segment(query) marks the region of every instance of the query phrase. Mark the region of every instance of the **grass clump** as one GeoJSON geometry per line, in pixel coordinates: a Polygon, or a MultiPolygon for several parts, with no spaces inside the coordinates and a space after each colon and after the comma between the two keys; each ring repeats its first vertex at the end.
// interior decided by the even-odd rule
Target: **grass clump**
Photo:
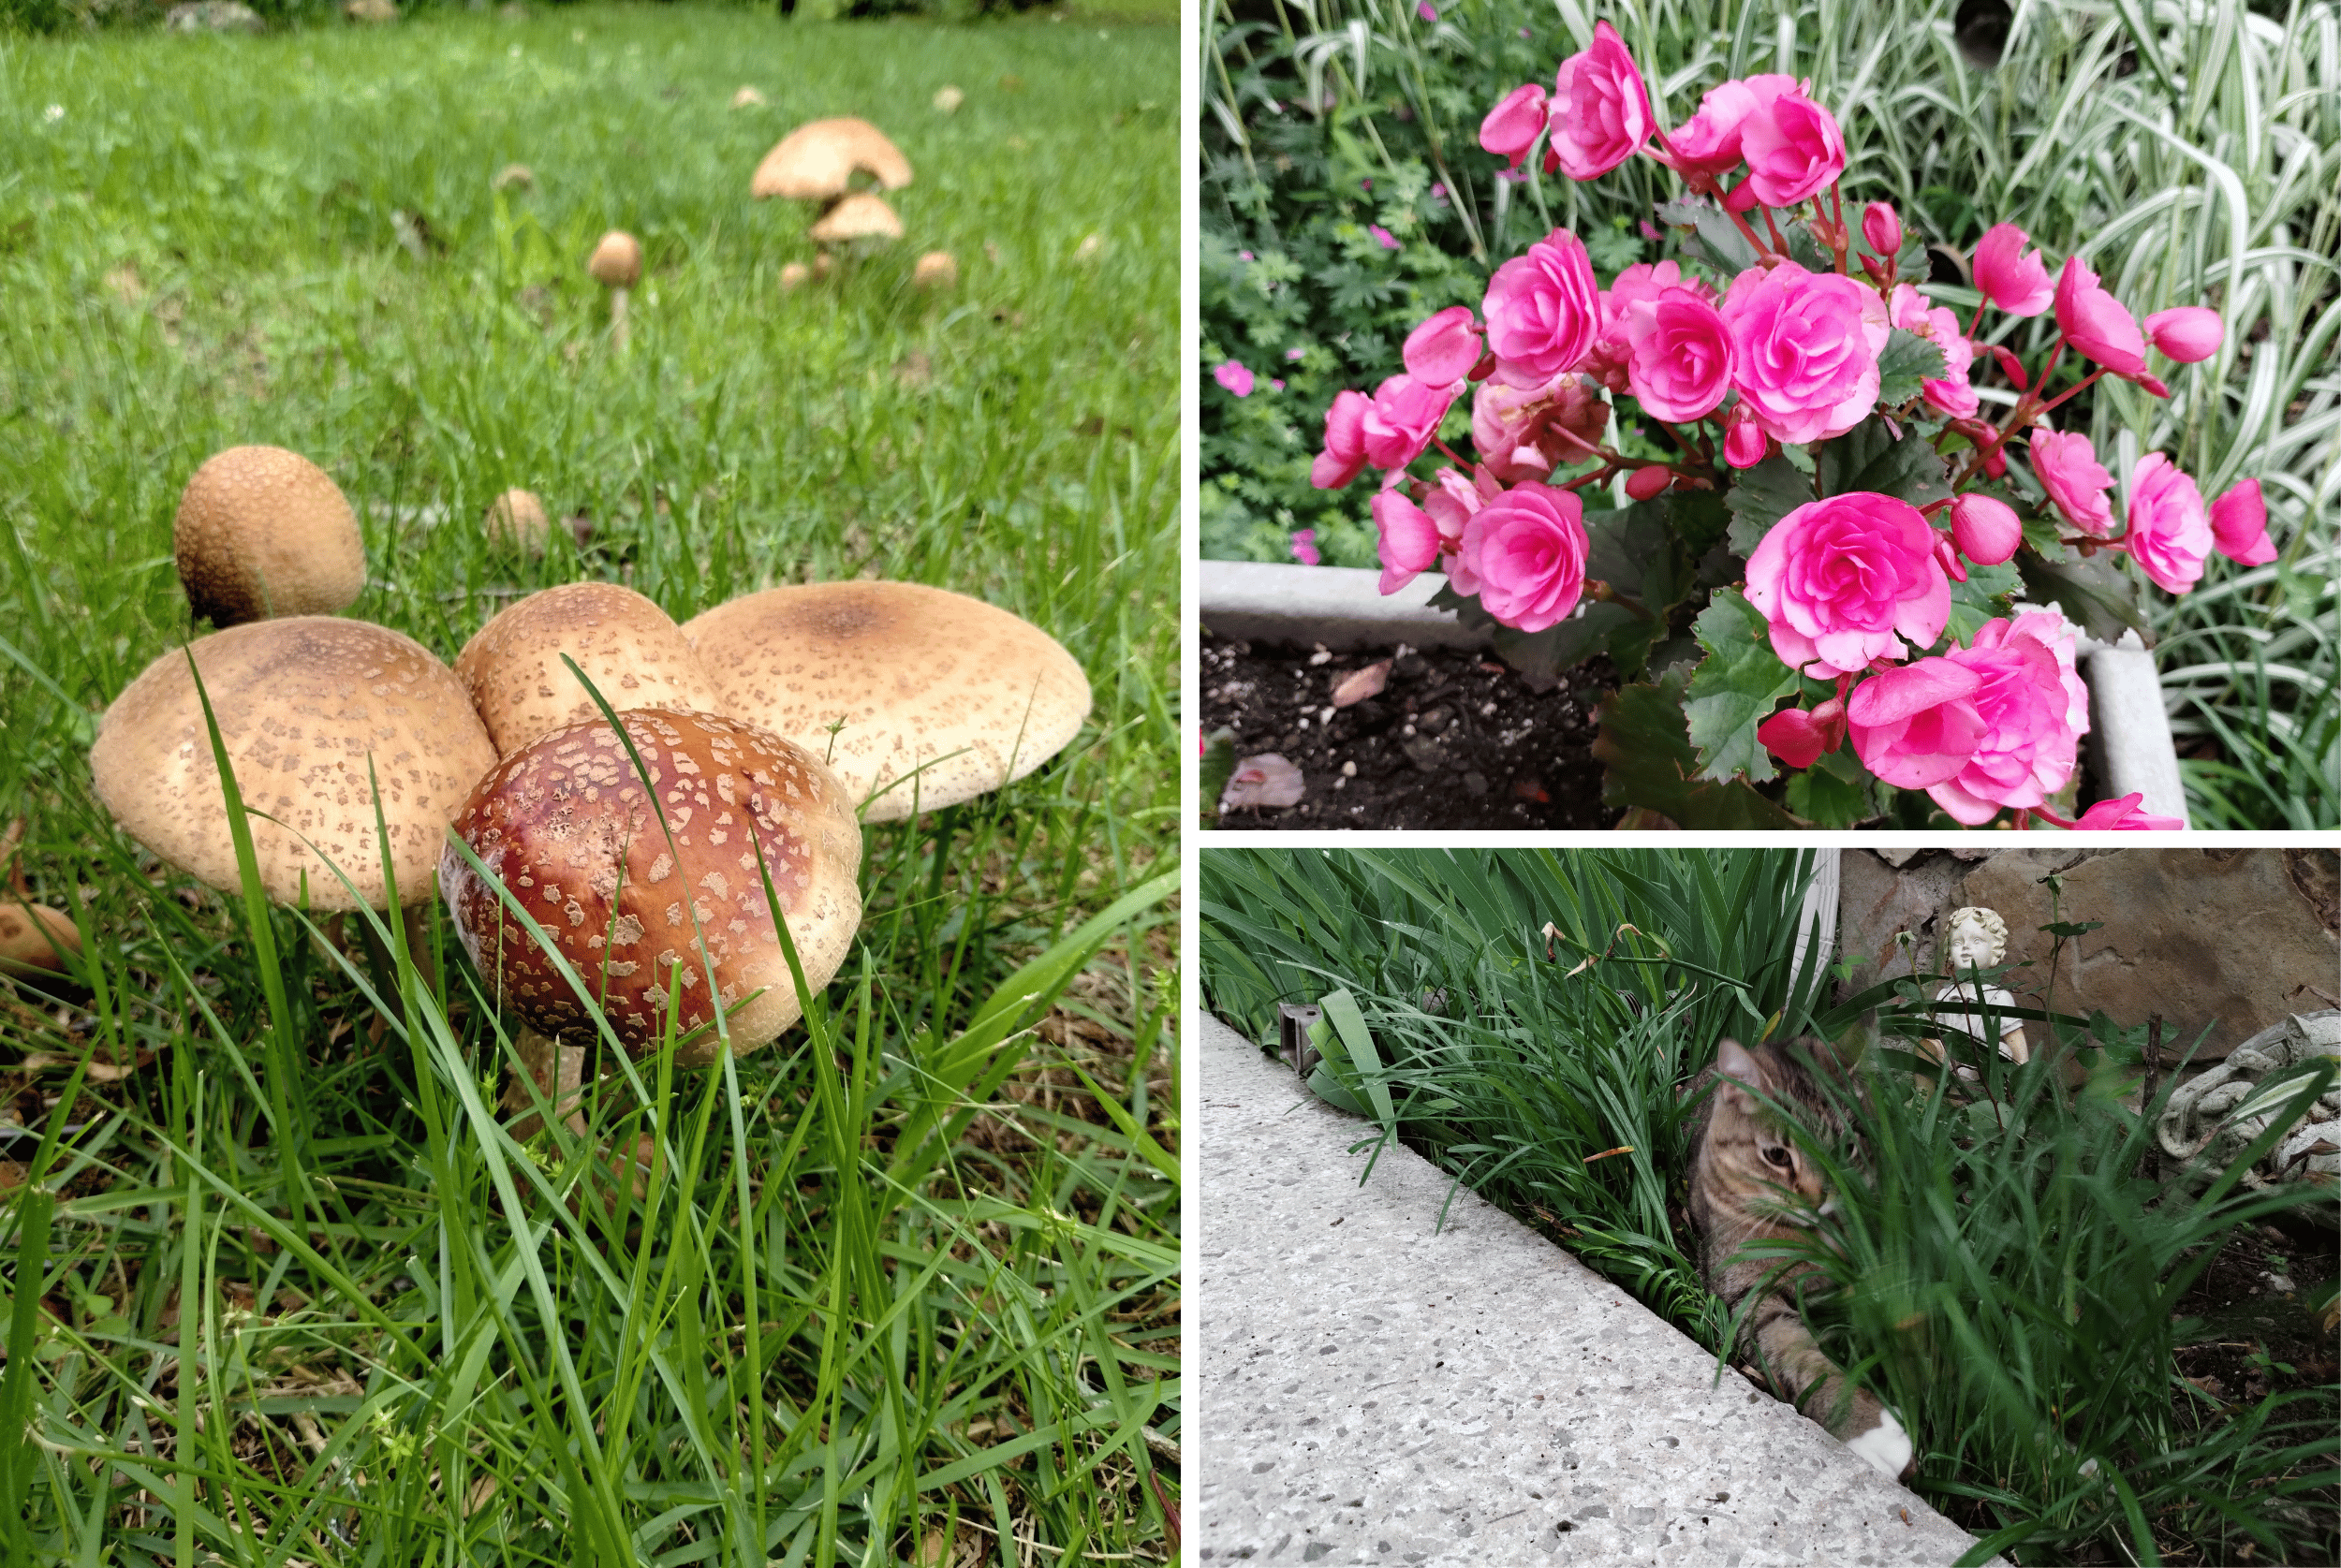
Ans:
{"type": "Polygon", "coordinates": [[[1172,686],[1174,255],[1159,230],[1176,179],[1169,103],[1140,96],[1132,61],[1171,62],[1168,29],[889,25],[882,51],[859,29],[780,25],[769,13],[566,7],[521,21],[440,12],[390,29],[193,40],[126,35],[0,45],[0,95],[25,148],[0,202],[0,819],[21,818],[29,896],[73,911],[87,954],[68,982],[0,993],[0,1253],[11,1301],[0,1414],[33,1439],[0,1460],[0,1530],[36,1561],[951,1562],[1170,1557],[1179,1487],[1172,686]],[[496,1105],[513,1047],[441,921],[414,954],[398,924],[245,907],[186,884],[117,834],[89,792],[95,715],[148,662],[190,635],[169,550],[178,488],[205,455],[250,440],[294,447],[328,468],[360,512],[371,576],[354,613],[412,635],[443,658],[513,597],[580,577],[627,581],[678,618],[772,583],[878,574],[979,594],[1048,629],[1091,673],[1097,708],[1065,755],[998,796],[865,834],[862,934],[802,1032],[706,1073],[600,1057],[581,1138],[557,1122],[520,1142],[496,1105]],[[779,268],[813,256],[798,212],[749,202],[747,172],[789,125],[837,112],[878,119],[919,169],[897,202],[910,239],[784,294],[779,268]],[[585,255],[618,226],[646,244],[628,350],[615,353],[585,255]],[[537,491],[557,522],[541,561],[493,545],[479,520],[509,487],[537,491]],[[941,296],[910,285],[918,250],[951,249],[962,282],[941,296]],[[955,116],[927,107],[946,82],[967,95],[955,116]]]}
{"type": "MultiPolygon", "coordinates": [[[[2333,1553],[2337,1459],[2331,1373],[2291,1368],[2231,1404],[2182,1375],[2186,1347],[2221,1335],[2191,1306],[2190,1286],[2265,1222],[2310,1197],[2301,1185],[2255,1190],[2244,1174],[2289,1121],[2284,1115],[2233,1165],[2186,1184],[2145,1163],[2150,1128],[2172,1084],[2134,1106],[2112,1064],[2128,1053],[2125,1032],[2039,1006],[1999,1012],[2026,1021],[2035,1057],[2020,1069],[1947,1036],[1949,1049],[1980,1076],[1971,1090],[1912,1055],[1908,1042],[1941,1033],[1917,983],[1892,981],[1835,1004],[1800,916],[1811,863],[1804,853],[1741,851],[1213,850],[1200,865],[1202,986],[1213,1005],[1257,1039],[1271,1036],[1277,1002],[1328,1000],[1327,1071],[1382,1140],[1401,1139],[1569,1249],[1723,1357],[1734,1327],[1701,1282],[1686,1209],[1693,1106],[1682,1094],[1723,1037],[1838,1039],[1858,1063],[1844,1109],[1859,1134],[1859,1157],[1816,1143],[1840,1203],[1824,1242],[1767,1253],[1816,1262],[1833,1280],[1822,1342],[1904,1415],[1921,1452],[1916,1488],[1982,1541],[1968,1561],[2005,1551],[2025,1563],[2317,1561],[2333,1553]]],[[[2330,1064],[2290,1072],[2269,1086],[2296,1113],[2332,1086],[2330,1064]]]]}

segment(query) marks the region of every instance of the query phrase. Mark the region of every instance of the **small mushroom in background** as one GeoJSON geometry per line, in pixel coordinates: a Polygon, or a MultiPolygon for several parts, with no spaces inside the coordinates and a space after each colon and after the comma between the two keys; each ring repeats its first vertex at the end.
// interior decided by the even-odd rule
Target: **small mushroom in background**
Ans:
{"type": "Polygon", "coordinates": [[[724,712],[712,677],[681,628],[652,600],[629,588],[608,582],[578,582],[524,596],[489,621],[467,641],[453,667],[499,755],[508,755],[551,730],[602,716],[592,696],[561,660],[564,653],[573,659],[614,711],[650,708],[698,712],[724,712]]]}
{"type": "MultiPolygon", "coordinates": [[[[766,872],[810,989],[832,979],[860,924],[861,831],[846,786],[808,751],[732,718],[648,709],[618,714],[642,770],[605,718],[552,730],[510,755],[479,782],[454,820],[455,835],[533,916],[596,998],[621,1047],[635,1056],[655,1049],[666,1033],[670,987],[679,989],[676,1064],[700,1067],[716,1062],[722,1042],[711,1026],[720,1004],[735,1056],[764,1047],[798,1019],[802,1007],[765,893],[766,872]],[[642,784],[645,775],[659,789],[655,810],[642,784]]],[[[492,998],[522,1023],[516,1047],[525,1071],[573,1130],[586,1049],[596,1032],[589,1007],[498,892],[450,843],[439,864],[439,885],[457,931],[492,998]]],[[[508,1109],[527,1109],[529,1091],[517,1078],[507,1090],[508,1109]]]]}
{"type": "Polygon", "coordinates": [[[445,829],[475,782],[495,763],[495,751],[455,673],[414,639],[370,623],[330,617],[300,617],[255,623],[213,634],[160,655],[107,708],[90,755],[96,795],[125,832],[166,861],[219,891],[242,887],[226,803],[190,663],[199,671],[245,805],[259,879],[270,901],[326,911],[387,910],[389,900],[368,766],[378,786],[390,858],[418,963],[427,962],[419,912],[426,912],[445,829]]]}
{"type": "Polygon", "coordinates": [[[730,107],[734,110],[765,107],[767,99],[755,86],[744,85],[735,92],[730,101],[730,107]]]}
{"type": "Polygon", "coordinates": [[[814,275],[811,268],[801,262],[789,262],[783,266],[779,274],[779,285],[785,290],[792,290],[811,281],[814,275]]]}
{"type": "Polygon", "coordinates": [[[0,975],[34,979],[62,976],[68,973],[68,953],[77,959],[83,949],[81,935],[69,914],[52,907],[13,900],[0,902],[0,975]]]}
{"type": "MultiPolygon", "coordinates": [[[[853,189],[856,176],[865,177],[888,192],[912,183],[913,171],[907,160],[881,132],[865,121],[848,117],[810,122],[794,129],[764,156],[751,179],[753,198],[819,202],[822,210],[807,233],[823,247],[861,238],[900,239],[904,229],[890,207],[876,195],[853,189]]],[[[826,275],[826,251],[816,261],[813,276],[826,275]]]]}
{"type": "Polygon", "coordinates": [[[199,465],[183,491],[173,528],[174,556],[194,615],[223,628],[272,616],[332,615],[354,604],[366,581],[363,546],[353,511],[333,479],[308,459],[280,447],[250,445],[223,450],[199,465]]]}
{"type": "Polygon", "coordinates": [[[1075,249],[1074,259],[1079,262],[1086,262],[1096,259],[1102,252],[1105,243],[1099,234],[1092,232],[1083,237],[1075,249]]]}
{"type": "Polygon", "coordinates": [[[958,265],[950,252],[933,251],[920,255],[914,266],[913,282],[916,286],[927,289],[941,290],[955,287],[959,280],[958,265]]]}
{"type": "Polygon", "coordinates": [[[347,0],[343,8],[345,16],[352,22],[361,24],[378,24],[397,22],[400,13],[394,0],[347,0]]]}
{"type": "Polygon", "coordinates": [[[535,181],[533,170],[526,165],[512,162],[502,169],[492,179],[492,189],[501,192],[516,189],[525,192],[533,187],[535,181]]]}
{"type": "Polygon", "coordinates": [[[483,520],[483,531],[493,547],[515,550],[532,558],[544,555],[551,530],[550,519],[539,497],[525,489],[509,489],[491,503],[483,520]]]}
{"type": "Polygon", "coordinates": [[[1089,682],[1072,655],[1039,628],[981,600],[917,583],[852,581],[773,588],[711,608],[683,627],[714,679],[721,709],[814,752],[843,779],[869,822],[897,820],[969,799],[1028,775],[1074,739],[1092,706],[1089,682]]]}
{"type": "Polygon", "coordinates": [[[947,85],[938,89],[933,96],[932,105],[935,111],[946,114],[955,113],[964,101],[965,94],[956,85],[947,85]]]}
{"type": "Polygon", "coordinates": [[[841,244],[862,239],[888,241],[902,239],[905,231],[899,218],[880,197],[866,193],[853,193],[837,201],[807,229],[808,237],[825,246],[841,244]]]}
{"type": "Polygon", "coordinates": [[[637,239],[626,231],[612,229],[600,238],[586,266],[592,277],[611,291],[611,335],[615,348],[624,353],[629,342],[628,304],[631,288],[639,282],[641,269],[641,246],[637,239]]]}

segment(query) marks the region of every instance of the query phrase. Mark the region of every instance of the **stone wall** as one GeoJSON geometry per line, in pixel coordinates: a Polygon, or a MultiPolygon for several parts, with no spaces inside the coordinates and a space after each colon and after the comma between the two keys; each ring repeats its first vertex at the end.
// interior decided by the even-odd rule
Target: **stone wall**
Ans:
{"type": "Polygon", "coordinates": [[[1845,849],[1840,856],[1839,953],[1862,965],[1845,989],[1850,992],[1889,975],[1938,975],[1937,940],[1952,909],[1975,903],[1997,910],[2010,928],[2010,962],[2023,965],[2002,982],[2028,1005],[2052,999],[2056,1011],[2084,1014],[2100,1008],[2123,1025],[2142,1024],[2156,1011],[2166,1017],[2165,1041],[2181,1049],[2210,1026],[2198,1062],[2210,1062],[2289,1014],[2341,1004],[2341,852],[2301,848],[2125,849],[1845,849]],[[2103,925],[2066,943],[2051,987],[2051,939],[2039,929],[2055,920],[2103,925]],[[2050,876],[2062,887],[2052,916],[2050,876]]]}

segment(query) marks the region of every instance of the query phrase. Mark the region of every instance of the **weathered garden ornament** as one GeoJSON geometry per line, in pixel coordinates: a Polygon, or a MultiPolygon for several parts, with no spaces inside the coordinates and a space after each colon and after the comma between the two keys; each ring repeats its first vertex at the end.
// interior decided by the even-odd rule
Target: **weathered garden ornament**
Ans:
{"type": "MultiPolygon", "coordinates": [[[[1953,911],[1947,925],[1945,954],[1954,975],[1995,966],[2006,960],[2008,927],[1995,911],[1979,906],[1964,906],[1953,911]]],[[[1993,1019],[2000,1025],[1997,1043],[2000,1055],[2019,1064],[2028,1062],[2028,1048],[2021,1022],[2013,1019],[1993,1019]]],[[[1986,1018],[1979,1014],[1947,1011],[1936,1015],[1940,1027],[1958,1031],[1980,1046],[1987,1042],[1986,1018]]],[[[1973,1004],[1979,999],[1973,981],[1954,980],[1936,990],[1936,1003],[1973,1004]]],[[[2001,987],[1985,986],[1980,999],[1995,1009],[2011,1009],[2017,1004],[2013,994],[2001,987]]],[[[1944,1057],[1939,1038],[1921,1042],[1926,1054],[1938,1062],[1944,1057]]],[[[1972,1068],[1958,1067],[1960,1077],[1973,1082],[1978,1076],[1972,1068]]]]}
{"type": "MultiPolygon", "coordinates": [[[[2219,1065],[2175,1089],[2156,1126],[2159,1148],[2178,1165],[2180,1181],[2194,1190],[2205,1186],[2271,1124],[2298,1086],[2288,1082],[2262,1092],[2260,1081],[2285,1068],[2321,1056],[2341,1059],[2341,1008],[2291,1016],[2237,1046],[2219,1065]]],[[[2244,1179],[2254,1186],[2283,1180],[2307,1180],[2341,1200],[2341,1083],[2336,1083],[2244,1179]]],[[[2341,1201],[2310,1205],[2300,1211],[2328,1226],[2341,1227],[2341,1201]]]]}

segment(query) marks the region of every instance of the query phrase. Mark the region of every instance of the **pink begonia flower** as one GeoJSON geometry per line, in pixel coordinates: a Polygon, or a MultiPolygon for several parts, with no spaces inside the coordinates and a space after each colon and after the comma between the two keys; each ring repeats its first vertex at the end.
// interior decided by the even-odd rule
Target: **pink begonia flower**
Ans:
{"type": "Polygon", "coordinates": [[[1484,117],[1480,131],[1480,142],[1485,151],[1509,158],[1509,168],[1518,169],[1547,122],[1550,112],[1547,95],[1539,84],[1531,82],[1513,89],[1484,117]]]}
{"type": "Polygon", "coordinates": [[[2187,826],[2184,818],[2157,815],[2142,811],[2142,792],[2135,792],[2112,800],[2102,800],[2091,806],[2069,826],[2074,830],[2179,830],[2187,826]]]}
{"type": "Polygon", "coordinates": [[[1403,469],[1427,448],[1456,393],[1454,385],[1430,387],[1403,373],[1387,379],[1377,389],[1361,422],[1362,447],[1368,463],[1385,470],[1403,469]]]}
{"type": "Polygon", "coordinates": [[[1382,565],[1378,591],[1385,595],[1394,593],[1436,561],[1440,549],[1440,531],[1430,516],[1397,490],[1384,490],[1374,496],[1370,509],[1377,529],[1377,556],[1382,565]]]}
{"type": "Polygon", "coordinates": [[[1339,489],[1347,486],[1367,464],[1363,442],[1363,420],[1373,404],[1365,395],[1353,389],[1338,392],[1326,415],[1324,447],[1312,464],[1311,484],[1318,489],[1339,489]]]}
{"type": "Polygon", "coordinates": [[[1445,385],[1465,379],[1482,355],[1481,332],[1467,306],[1454,306],[1437,312],[1412,330],[1405,341],[1402,353],[1406,373],[1427,385],[1445,385]]]}
{"type": "Polygon", "coordinates": [[[1826,109],[1812,100],[1800,89],[1777,95],[1769,104],[1759,104],[1741,125],[1741,146],[1750,170],[1748,181],[1758,201],[1772,208],[1792,207],[1830,185],[1844,172],[1847,153],[1840,127],[1826,109]]]}
{"type": "Polygon", "coordinates": [[[2278,553],[2266,530],[2266,508],[2260,480],[2253,478],[2238,483],[2211,503],[2208,515],[2216,550],[2245,566],[2273,563],[2278,553]]]}
{"type": "Polygon", "coordinates": [[[1291,532],[1290,542],[1291,553],[1299,564],[1309,566],[1316,566],[1321,564],[1321,557],[1314,543],[1315,532],[1314,528],[1304,528],[1291,532]]]}
{"type": "Polygon", "coordinates": [[[1285,389],[1286,384],[1282,378],[1272,378],[1269,385],[1273,390],[1279,392],[1285,389]]]}
{"type": "Polygon", "coordinates": [[[1972,755],[1986,728],[1973,698],[1983,682],[1979,675],[1942,657],[1930,657],[1874,675],[1854,688],[1847,703],[1848,731],[1857,757],[1876,777],[1898,788],[1929,789],[1954,778],[1972,755]]]}
{"type": "Polygon", "coordinates": [[[1583,593],[1588,540],[1582,520],[1583,506],[1576,493],[1528,481],[1489,499],[1466,522],[1458,556],[1478,586],[1480,607],[1500,623],[1531,633],[1546,630],[1568,616],[1583,593]]]}
{"type": "Polygon", "coordinates": [[[1861,226],[1864,241],[1878,256],[1891,260],[1899,256],[1903,242],[1903,233],[1897,212],[1889,202],[1872,201],[1863,208],[1861,226]]]}
{"type": "Polygon", "coordinates": [[[2218,313],[2204,306],[2182,306],[2150,315],[2143,323],[2144,330],[2157,350],[2173,361],[2190,363],[2204,360],[2217,352],[2224,340],[2224,323],[2218,313]]]}
{"type": "Polygon", "coordinates": [[[1369,226],[1368,232],[1384,250],[1396,250],[1402,247],[1400,242],[1390,231],[1378,225],[1369,226]]]}
{"type": "Polygon", "coordinates": [[[2065,784],[2075,768],[2079,737],[2090,728],[2087,688],[2076,669],[2076,629],[2055,609],[2027,609],[2011,620],[1994,620],[1980,627],[1970,648],[1950,650],[1944,660],[1979,678],[1970,701],[1983,727],[1970,756],[1951,779],[1927,786],[1929,795],[1953,818],[1971,827],[1990,821],[2000,808],[2036,808],[2065,784]]]}
{"type": "Polygon", "coordinates": [[[1550,115],[1550,147],[1562,170],[1574,180],[1592,180],[1615,169],[1648,141],[1656,125],[1646,88],[1619,35],[1607,22],[1597,22],[1592,46],[1564,61],[1558,67],[1550,115]]]}
{"type": "Polygon", "coordinates": [[[1925,403],[1951,418],[1971,418],[1980,411],[1980,399],[1968,381],[1974,352],[1972,344],[1961,333],[1957,315],[1948,307],[1929,307],[1926,298],[1907,284],[1895,285],[1891,297],[1890,324],[1925,339],[1942,350],[1946,364],[1946,376],[1921,382],[1925,403]]]}
{"type": "Polygon", "coordinates": [[[2113,517],[2107,495],[2113,484],[2113,476],[2096,459],[2089,438],[2080,432],[2062,433],[2036,425],[2030,435],[2030,451],[2033,469],[2052,501],[2074,525],[2094,537],[2109,537],[2113,531],[2113,517]]]}
{"type": "Polygon", "coordinates": [[[2075,349],[2119,375],[2133,375],[2144,369],[2145,340],[2136,320],[2110,293],[2098,286],[2098,277],[2076,256],[2069,257],[2055,288],[2054,304],[2057,324],[2075,349]]]}
{"type": "Polygon", "coordinates": [[[1584,245],[1572,232],[1556,230],[1496,270],[1484,295],[1481,314],[1487,325],[1487,343],[1498,357],[1494,374],[1516,388],[1538,387],[1576,367],[1591,344],[1600,322],[1599,294],[1584,245]]]}
{"type": "Polygon", "coordinates": [[[1579,375],[1568,373],[1537,388],[1513,388],[1492,377],[1477,385],[1473,406],[1471,432],[1480,466],[1504,482],[1546,478],[1554,468],[1582,462],[1606,434],[1611,409],[1579,375]],[[1577,438],[1573,442],[1555,432],[1562,430],[1577,438]]]}
{"type": "Polygon", "coordinates": [[[1631,351],[1627,374],[1631,393],[1652,415],[1671,424],[1700,420],[1718,406],[1730,389],[1733,341],[1721,315],[1692,290],[1677,288],[1664,291],[1656,300],[1635,301],[1626,313],[1625,329],[1631,351]]]}
{"type": "Polygon", "coordinates": [[[1728,81],[1704,93],[1699,111],[1667,138],[1675,168],[1686,173],[1722,174],[1735,168],[1743,159],[1742,129],[1749,114],[1796,88],[1795,79],[1782,75],[1759,75],[1742,80],[1728,81]]]}
{"type": "Polygon", "coordinates": [[[1771,444],[1762,428],[1756,420],[1745,399],[1732,405],[1726,421],[1725,456],[1728,464],[1734,468],[1746,468],[1763,461],[1771,444]]]}
{"type": "Polygon", "coordinates": [[[1626,332],[1626,314],[1635,301],[1655,300],[1673,287],[1686,289],[1711,304],[1715,298],[1713,288],[1696,274],[1685,275],[1678,263],[1671,259],[1653,264],[1638,262],[1620,271],[1611,286],[1598,292],[1600,322],[1587,353],[1577,368],[1618,394],[1629,391],[1627,367],[1631,352],[1626,332]]]}
{"type": "Polygon", "coordinates": [[[1286,357],[1288,361],[1299,361],[1305,358],[1306,350],[1302,347],[1290,347],[1286,352],[1286,357]]]}
{"type": "Polygon", "coordinates": [[[2022,542],[2022,524],[2015,510],[1996,499],[1975,491],[1957,495],[1950,508],[1952,537],[1959,551],[1973,563],[1985,565],[1997,564],[2010,561],[2022,542]]]}
{"type": "Polygon", "coordinates": [[[1786,260],[1768,271],[1752,267],[1732,280],[1720,312],[1730,328],[1733,345],[1733,380],[1753,418],[1769,435],[1784,443],[1807,443],[1848,432],[1873,410],[1880,385],[1878,357],[1890,334],[1887,305],[1875,291],[1839,274],[1812,272],[1786,260]]]}
{"type": "Polygon", "coordinates": [[[1439,13],[1429,0],[1418,0],[1416,10],[1420,19],[1426,22],[1437,22],[1439,13]]]}
{"type": "Polygon", "coordinates": [[[2039,251],[2022,252],[2027,233],[2011,223],[2000,223],[1986,231],[1973,253],[1972,269],[1977,288],[2000,311],[2021,317],[2037,316],[2049,307],[2055,294],[2039,251]]]}
{"type": "Polygon", "coordinates": [[[2122,541],[2145,575],[2169,593],[2184,595],[2201,578],[2206,559],[2214,548],[2215,537],[2200,491],[2192,479],[2159,452],[2144,455],[2132,469],[2129,482],[2128,526],[2122,541]]]}
{"type": "Polygon", "coordinates": [[[1436,485],[1424,498],[1423,506],[1439,531],[1440,548],[1447,557],[1444,570],[1458,594],[1477,596],[1482,585],[1474,568],[1461,553],[1462,538],[1470,520],[1490,501],[1505,492],[1505,487],[1481,464],[1476,477],[1467,477],[1452,468],[1439,469],[1436,485]]]}
{"type": "Polygon", "coordinates": [[[1746,601],[1767,618],[1774,651],[1789,667],[1823,679],[1862,671],[1878,659],[1899,660],[1932,645],[1948,623],[1950,585],[1935,554],[1936,533],[1915,507],[1894,497],[1857,491],[1808,503],[1789,513],[1768,531],[1747,562],[1746,601]]]}
{"type": "Polygon", "coordinates": [[[1846,736],[1846,704],[1833,696],[1808,711],[1792,707],[1773,715],[1758,726],[1759,742],[1788,766],[1799,769],[1810,767],[1819,755],[1835,751],[1846,736]]]}
{"type": "Polygon", "coordinates": [[[1215,380],[1224,388],[1238,398],[1248,396],[1254,388],[1255,383],[1253,373],[1240,362],[1230,359],[1215,367],[1213,373],[1215,380]]]}

